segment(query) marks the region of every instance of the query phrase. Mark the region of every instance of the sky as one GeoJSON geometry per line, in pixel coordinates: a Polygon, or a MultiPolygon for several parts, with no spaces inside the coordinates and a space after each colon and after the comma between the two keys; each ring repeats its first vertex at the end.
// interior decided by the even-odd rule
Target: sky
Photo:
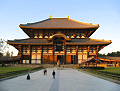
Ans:
{"type": "MultiPolygon", "coordinates": [[[[112,42],[111,44],[105,47],[98,53],[103,53],[107,54],[107,53],[120,51],[120,28],[120,0],[0,0],[0,38],[1,38],[7,41],[7,40],[22,39],[28,38],[28,36],[20,29],[19,25],[22,24],[31,23],[44,20],[49,18],[49,15],[52,15],[53,18],[66,18],[66,15],[69,15],[71,19],[73,19],[82,22],[95,24],[99,24],[101,26],[89,37],[93,39],[98,39],[111,40],[112,42]]],[[[8,50],[11,52],[13,51],[13,55],[16,56],[18,52],[14,47],[10,46],[8,50]]]]}

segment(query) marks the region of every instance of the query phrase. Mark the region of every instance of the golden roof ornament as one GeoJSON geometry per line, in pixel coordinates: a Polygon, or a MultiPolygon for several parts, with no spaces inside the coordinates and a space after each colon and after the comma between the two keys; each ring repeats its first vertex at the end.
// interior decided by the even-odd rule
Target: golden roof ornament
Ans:
{"type": "Polygon", "coordinates": [[[71,17],[68,15],[67,15],[66,14],[67,18],[71,17]]]}
{"type": "Polygon", "coordinates": [[[52,18],[52,15],[49,15],[49,18],[52,18]]]}

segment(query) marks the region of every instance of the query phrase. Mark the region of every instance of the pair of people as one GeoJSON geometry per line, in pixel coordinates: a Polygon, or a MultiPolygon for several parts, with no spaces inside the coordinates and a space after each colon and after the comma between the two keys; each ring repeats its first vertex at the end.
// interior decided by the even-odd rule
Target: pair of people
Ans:
{"type": "MultiPolygon", "coordinates": [[[[47,70],[45,68],[43,71],[44,75],[47,75],[47,70]]],[[[53,79],[55,79],[55,71],[53,69],[52,76],[53,74],[53,79]]]]}

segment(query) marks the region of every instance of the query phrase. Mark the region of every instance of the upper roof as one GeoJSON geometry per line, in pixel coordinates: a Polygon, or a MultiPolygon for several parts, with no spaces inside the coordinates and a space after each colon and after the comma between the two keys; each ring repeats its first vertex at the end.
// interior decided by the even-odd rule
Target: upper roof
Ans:
{"type": "Polygon", "coordinates": [[[85,23],[81,22],[68,18],[48,18],[48,19],[41,21],[33,23],[21,24],[18,26],[22,28],[26,28],[41,29],[83,29],[96,28],[96,29],[99,28],[99,24],[94,25],[91,23],[85,23]]]}

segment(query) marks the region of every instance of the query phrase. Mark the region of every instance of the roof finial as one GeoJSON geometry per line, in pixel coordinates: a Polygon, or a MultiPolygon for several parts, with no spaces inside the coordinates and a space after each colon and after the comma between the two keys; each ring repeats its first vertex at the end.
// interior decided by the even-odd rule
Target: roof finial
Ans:
{"type": "Polygon", "coordinates": [[[49,15],[49,18],[53,17],[51,16],[53,15],[49,15]]]}
{"type": "Polygon", "coordinates": [[[67,16],[68,19],[69,17],[69,15],[65,15],[67,16]]]}

